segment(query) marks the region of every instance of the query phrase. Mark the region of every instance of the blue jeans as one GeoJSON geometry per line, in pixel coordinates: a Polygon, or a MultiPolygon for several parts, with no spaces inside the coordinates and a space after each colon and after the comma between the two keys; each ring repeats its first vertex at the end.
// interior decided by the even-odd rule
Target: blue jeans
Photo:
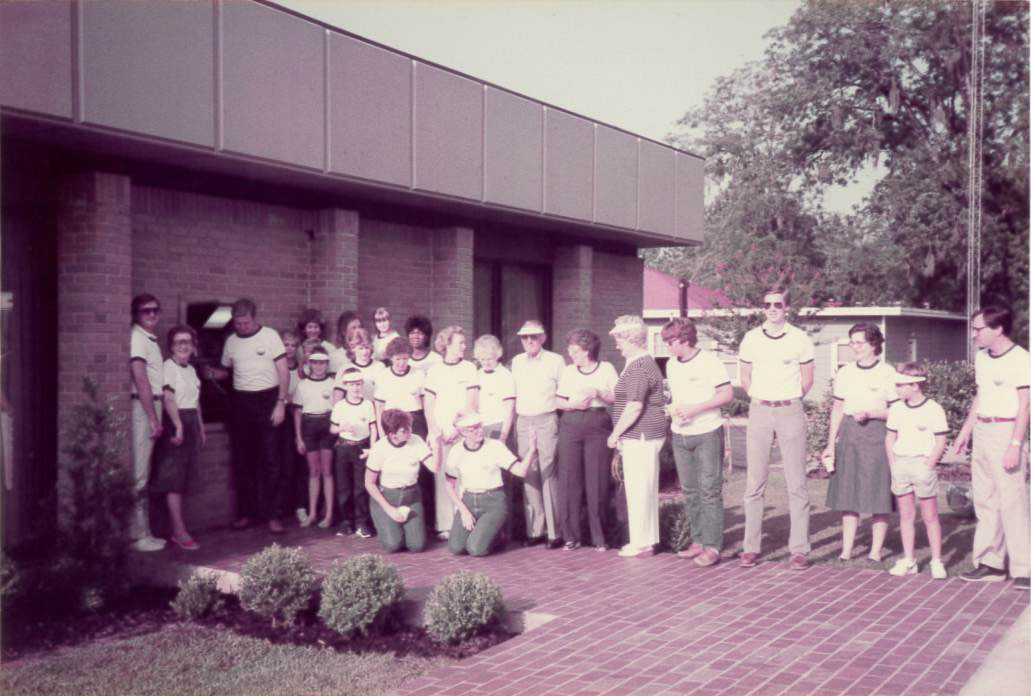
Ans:
{"type": "Polygon", "coordinates": [[[475,519],[474,528],[470,531],[463,526],[460,512],[456,510],[448,541],[451,552],[457,555],[467,553],[472,556],[484,556],[488,554],[494,541],[504,524],[507,516],[507,502],[503,487],[483,492],[464,491],[463,501],[475,519]]]}
{"type": "Polygon", "coordinates": [[[689,527],[693,542],[718,550],[722,550],[723,536],[722,466],[724,451],[724,431],[722,426],[712,431],[697,435],[684,435],[673,433],[672,438],[673,453],[688,515],[689,527]]]}
{"type": "Polygon", "coordinates": [[[422,552],[426,545],[425,512],[418,484],[404,488],[382,488],[381,491],[386,501],[395,506],[408,505],[411,511],[407,521],[402,524],[390,518],[377,502],[371,502],[370,513],[383,549],[388,553],[393,553],[406,548],[412,552],[422,552]]]}

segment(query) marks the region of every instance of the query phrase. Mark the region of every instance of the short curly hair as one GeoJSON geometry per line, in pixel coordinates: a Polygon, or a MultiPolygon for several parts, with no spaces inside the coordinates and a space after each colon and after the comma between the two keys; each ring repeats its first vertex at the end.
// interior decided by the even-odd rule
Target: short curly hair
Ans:
{"type": "Polygon", "coordinates": [[[392,359],[394,356],[399,355],[411,356],[412,349],[407,339],[400,337],[396,337],[388,343],[384,351],[384,357],[388,360],[392,359]]]}
{"type": "Polygon", "coordinates": [[[325,336],[325,321],[320,311],[313,308],[303,310],[296,326],[303,336],[306,326],[310,323],[314,323],[318,325],[320,329],[320,336],[325,336]]]}
{"type": "Polygon", "coordinates": [[[436,352],[443,356],[446,354],[447,348],[451,341],[454,335],[464,335],[464,331],[461,326],[454,325],[450,325],[439,331],[434,340],[434,348],[436,352]]]}
{"type": "Polygon", "coordinates": [[[883,347],[884,341],[883,335],[877,326],[869,323],[861,322],[851,326],[848,332],[849,337],[857,333],[861,333],[866,341],[873,347],[875,355],[881,355],[883,347]]]}
{"type": "Polygon", "coordinates": [[[404,327],[405,337],[416,329],[420,330],[426,337],[425,343],[419,348],[425,348],[431,345],[431,338],[433,334],[433,327],[431,321],[425,316],[416,314],[409,317],[406,321],[404,327]]]}
{"type": "Polygon", "coordinates": [[[402,429],[406,429],[411,430],[412,424],[412,416],[408,413],[399,409],[386,409],[381,416],[381,420],[385,435],[390,435],[402,429]]]}
{"type": "Polygon", "coordinates": [[[697,343],[697,329],[693,321],[689,318],[682,317],[678,317],[670,320],[661,330],[661,337],[663,341],[670,342],[676,340],[685,343],[691,347],[695,347],[697,343]]]}
{"type": "Polygon", "coordinates": [[[591,361],[597,361],[601,344],[600,338],[592,331],[585,329],[574,329],[567,334],[566,341],[566,345],[576,345],[586,352],[591,361]]]}

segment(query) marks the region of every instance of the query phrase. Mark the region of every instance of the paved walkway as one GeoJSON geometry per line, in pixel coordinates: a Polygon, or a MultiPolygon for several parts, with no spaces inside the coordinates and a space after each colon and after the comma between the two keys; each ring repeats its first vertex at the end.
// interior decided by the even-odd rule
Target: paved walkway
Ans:
{"type": "MultiPolygon", "coordinates": [[[[484,571],[498,582],[510,607],[555,618],[479,655],[422,676],[404,687],[406,695],[473,694],[683,694],[743,696],[747,694],[958,694],[1028,604],[1030,598],[1007,583],[970,584],[954,578],[935,582],[927,574],[897,579],[886,572],[821,564],[803,572],[791,572],[783,562],[762,563],[754,569],[738,569],[733,559],[706,570],[667,553],[644,559],[622,559],[613,551],[602,554],[586,548],[573,552],[515,548],[483,560],[452,556],[440,542],[424,553],[391,555],[411,596],[423,596],[442,577],[460,570],[484,571]]],[[[200,552],[164,551],[146,560],[198,564],[237,572],[249,556],[271,542],[302,547],[318,570],[325,570],[333,560],[380,549],[376,539],[337,538],[321,530],[292,529],[275,539],[262,529],[239,533],[226,532],[200,537],[204,547],[200,552]]]]}

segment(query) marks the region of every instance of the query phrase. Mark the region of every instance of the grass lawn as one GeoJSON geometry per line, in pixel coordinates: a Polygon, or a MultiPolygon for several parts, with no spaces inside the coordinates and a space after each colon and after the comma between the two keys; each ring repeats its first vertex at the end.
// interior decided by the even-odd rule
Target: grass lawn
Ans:
{"type": "MultiPolygon", "coordinates": [[[[881,564],[866,560],[870,542],[870,516],[861,517],[852,561],[847,564],[837,559],[841,549],[841,514],[825,508],[828,479],[809,479],[807,483],[811,507],[810,534],[812,549],[810,557],[813,562],[872,568],[889,568],[902,553],[897,514],[891,516],[881,564]]],[[[789,556],[787,545],[789,526],[787,493],[782,473],[779,469],[772,469],[767,487],[761,558],[770,561],[786,561],[789,556]]],[[[940,486],[938,508],[943,534],[943,561],[951,577],[972,568],[970,560],[975,520],[954,515],[946,504],[944,492],[947,484],[943,482],[940,486]]],[[[744,533],[744,516],[742,504],[746,476],[744,469],[735,469],[725,478],[724,489],[725,515],[724,559],[740,552],[744,533]]],[[[916,527],[916,557],[921,565],[921,572],[925,572],[925,564],[930,558],[927,539],[918,513],[916,527]]]]}
{"type": "Polygon", "coordinates": [[[346,695],[378,694],[395,688],[415,676],[448,662],[447,658],[400,657],[377,653],[354,654],[280,644],[194,624],[168,624],[155,632],[118,639],[105,639],[45,654],[37,654],[4,664],[0,676],[0,692],[6,695],[25,694],[226,694],[323,694],[346,695]]]}

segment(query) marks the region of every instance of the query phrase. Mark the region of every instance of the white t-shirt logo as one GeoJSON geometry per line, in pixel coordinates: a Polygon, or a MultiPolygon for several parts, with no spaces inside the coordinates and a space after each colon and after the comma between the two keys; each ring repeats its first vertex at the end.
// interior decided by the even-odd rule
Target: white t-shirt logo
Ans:
{"type": "Polygon", "coordinates": [[[920,431],[925,432],[929,429],[928,428],[925,424],[920,424],[917,426],[920,431]]]}
{"type": "Polygon", "coordinates": [[[257,349],[257,355],[262,356],[265,354],[265,350],[263,349],[257,349]]]}

